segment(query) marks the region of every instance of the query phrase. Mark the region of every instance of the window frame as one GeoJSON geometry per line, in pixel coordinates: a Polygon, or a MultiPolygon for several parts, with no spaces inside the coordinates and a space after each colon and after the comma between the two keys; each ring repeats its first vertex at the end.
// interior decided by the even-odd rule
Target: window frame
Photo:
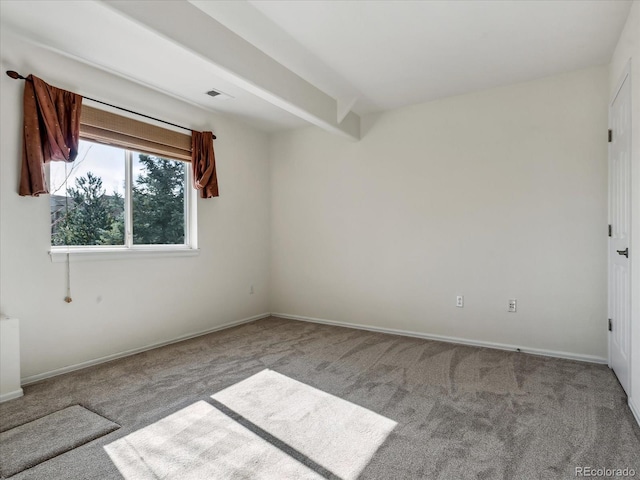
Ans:
{"type": "MultiPolygon", "coordinates": [[[[125,190],[124,194],[125,210],[125,236],[123,245],[93,245],[79,246],[75,245],[63,246],[50,245],[49,254],[52,262],[92,260],[107,260],[131,258],[144,258],[178,256],[191,256],[200,254],[197,243],[197,190],[192,188],[193,178],[193,171],[191,163],[163,156],[153,155],[159,158],[185,163],[184,208],[185,227],[184,244],[147,244],[137,245],[133,243],[133,159],[134,153],[141,153],[134,150],[115,145],[113,146],[123,151],[125,158],[124,166],[125,170],[125,190]]],[[[47,182],[50,183],[50,165],[46,165],[47,182]]],[[[91,143],[100,143],[87,139],[82,140],[91,143]]]]}

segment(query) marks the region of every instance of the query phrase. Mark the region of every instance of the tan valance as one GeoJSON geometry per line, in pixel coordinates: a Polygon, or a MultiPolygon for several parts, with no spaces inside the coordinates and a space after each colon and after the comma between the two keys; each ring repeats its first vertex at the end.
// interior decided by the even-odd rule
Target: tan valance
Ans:
{"type": "Polygon", "coordinates": [[[161,157],[192,162],[192,136],[146,123],[116,114],[84,105],[80,119],[80,138],[96,142],[115,146],[161,157]]]}

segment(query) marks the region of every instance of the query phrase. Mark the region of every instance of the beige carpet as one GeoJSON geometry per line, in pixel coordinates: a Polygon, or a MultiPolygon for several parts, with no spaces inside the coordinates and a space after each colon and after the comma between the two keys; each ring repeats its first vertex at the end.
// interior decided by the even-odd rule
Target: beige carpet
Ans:
{"type": "Polygon", "coordinates": [[[198,476],[198,467],[213,472],[208,478],[251,478],[255,472],[267,472],[274,463],[282,470],[279,478],[299,478],[424,479],[575,479],[575,467],[631,468],[640,473],[640,433],[619,384],[606,366],[424,340],[274,318],[269,318],[26,386],[24,397],[0,405],[0,429],[4,431],[77,403],[119,424],[122,428],[15,475],[12,479],[142,479],[150,467],[143,462],[153,458],[151,471],[198,476]],[[131,455],[131,444],[151,448],[151,454],[131,455]],[[215,439],[221,452],[215,461],[207,458],[213,450],[207,447],[215,439]],[[342,451],[326,439],[334,436],[338,445],[351,444],[342,451]],[[281,417],[294,418],[300,429],[281,417]],[[188,426],[181,434],[175,431],[180,424],[188,426]],[[168,445],[171,455],[158,454],[168,445]],[[333,420],[324,420],[330,411],[333,420]]]}

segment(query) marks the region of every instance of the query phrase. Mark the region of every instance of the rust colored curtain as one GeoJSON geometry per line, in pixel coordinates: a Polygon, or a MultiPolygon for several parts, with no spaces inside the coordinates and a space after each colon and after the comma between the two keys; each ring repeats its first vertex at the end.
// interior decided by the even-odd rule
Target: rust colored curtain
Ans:
{"type": "Polygon", "coordinates": [[[48,193],[44,172],[44,163],[51,161],[60,161],[73,162],[78,154],[79,131],[82,100],[82,96],[49,85],[37,77],[30,74],[25,82],[24,95],[24,118],[22,166],[19,189],[19,194],[23,196],[37,196],[48,193]]]}
{"type": "Polygon", "coordinates": [[[219,196],[215,162],[215,157],[213,147],[213,136],[212,132],[204,132],[192,131],[192,163],[194,178],[194,187],[200,191],[201,198],[209,198],[219,196]]]}

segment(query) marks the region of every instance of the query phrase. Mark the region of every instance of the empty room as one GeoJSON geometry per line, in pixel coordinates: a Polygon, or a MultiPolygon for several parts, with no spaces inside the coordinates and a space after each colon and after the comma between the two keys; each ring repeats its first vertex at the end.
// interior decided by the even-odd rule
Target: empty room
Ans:
{"type": "Polygon", "coordinates": [[[640,0],[232,0],[0,0],[0,478],[13,480],[404,479],[543,479],[640,478],[640,0]]]}

